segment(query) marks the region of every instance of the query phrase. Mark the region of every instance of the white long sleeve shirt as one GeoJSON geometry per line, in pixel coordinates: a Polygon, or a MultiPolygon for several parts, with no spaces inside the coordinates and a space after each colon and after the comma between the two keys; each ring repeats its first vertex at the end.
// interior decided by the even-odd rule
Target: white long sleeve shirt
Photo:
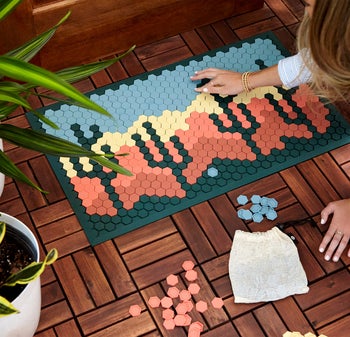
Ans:
{"type": "Polygon", "coordinates": [[[295,87],[301,84],[309,82],[311,78],[311,74],[309,70],[305,65],[303,61],[302,57],[300,53],[283,59],[278,62],[278,70],[279,76],[282,82],[285,87],[290,88],[295,87]]]}

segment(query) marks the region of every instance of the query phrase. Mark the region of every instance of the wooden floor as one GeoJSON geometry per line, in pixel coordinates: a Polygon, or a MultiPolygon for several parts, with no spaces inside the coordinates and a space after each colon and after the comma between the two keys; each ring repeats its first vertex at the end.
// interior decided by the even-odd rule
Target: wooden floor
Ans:
{"type": "MultiPolygon", "coordinates": [[[[235,304],[228,276],[228,258],[235,229],[266,230],[272,226],[270,221],[259,224],[245,223],[236,216],[236,196],[258,194],[274,197],[279,201],[278,220],[283,221],[311,216],[319,223],[319,213],[326,204],[333,200],[350,197],[350,145],[335,150],[183,211],[116,239],[91,247],[44,156],[5,144],[6,151],[24,171],[38,181],[44,189],[51,191],[50,195],[44,196],[7,178],[4,193],[0,200],[1,210],[19,218],[34,229],[44,252],[56,246],[61,258],[42,276],[42,314],[36,337],[130,337],[187,336],[185,327],[169,331],[162,326],[161,311],[147,307],[149,296],[164,296],[167,288],[165,277],[172,273],[183,276],[181,265],[184,260],[194,260],[201,290],[198,297],[209,301],[214,295],[224,298],[224,309],[210,309],[202,315],[194,314],[204,325],[203,337],[281,337],[286,330],[324,334],[330,337],[350,337],[350,259],[344,255],[338,263],[325,262],[317,249],[326,226],[313,227],[309,224],[291,230],[298,240],[299,253],[309,281],[310,289],[309,294],[290,297],[271,303],[235,304]],[[143,309],[140,317],[130,317],[128,310],[131,304],[139,304],[143,309]]],[[[235,17],[149,45],[138,47],[134,54],[108,70],[78,84],[79,89],[86,91],[181,60],[271,29],[289,49],[293,51],[296,30],[303,13],[302,0],[267,0],[264,9],[235,17]]],[[[29,123],[21,113],[13,119],[17,125],[25,126],[29,123]]],[[[42,106],[38,100],[34,105],[42,106]]],[[[181,284],[187,283],[183,277],[181,284]]]]}

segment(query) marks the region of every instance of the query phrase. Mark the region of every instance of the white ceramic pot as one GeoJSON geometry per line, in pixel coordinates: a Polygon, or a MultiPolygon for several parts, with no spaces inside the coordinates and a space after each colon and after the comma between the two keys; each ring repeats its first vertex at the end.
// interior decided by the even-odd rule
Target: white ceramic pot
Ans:
{"type": "MultiPolygon", "coordinates": [[[[12,303],[20,312],[19,314],[14,314],[0,318],[0,337],[33,337],[37,328],[39,322],[41,307],[41,287],[40,278],[37,278],[36,280],[28,284],[21,293],[12,303]]],[[[36,238],[27,226],[17,219],[4,213],[0,213],[0,221],[5,221],[9,226],[18,230],[26,236],[36,251],[36,260],[39,261],[39,247],[36,238]]]]}

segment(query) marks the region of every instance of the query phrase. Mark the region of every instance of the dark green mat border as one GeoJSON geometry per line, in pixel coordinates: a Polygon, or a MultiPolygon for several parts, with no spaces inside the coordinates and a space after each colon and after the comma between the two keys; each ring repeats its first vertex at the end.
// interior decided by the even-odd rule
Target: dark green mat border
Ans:
{"type": "MultiPolygon", "coordinates": [[[[92,234],[96,233],[90,222],[90,216],[83,212],[81,202],[64,172],[62,165],[56,157],[48,156],[47,157],[61,185],[91,244],[95,245],[124,234],[175,213],[228,192],[229,191],[238,188],[305,161],[346,144],[350,143],[350,130],[349,125],[336,109],[331,105],[326,105],[332,114],[336,115],[338,120],[342,125],[347,126],[347,137],[333,142],[310,152],[303,154],[297,158],[292,158],[286,163],[276,163],[274,166],[252,176],[248,176],[242,181],[233,181],[231,185],[222,187],[215,186],[215,190],[196,197],[195,201],[184,198],[178,205],[172,205],[171,208],[152,214],[145,219],[141,219],[133,221],[132,225],[117,224],[117,230],[109,232],[105,231],[98,236],[92,234]]],[[[281,54],[286,57],[290,55],[289,52],[272,32],[267,32],[244,40],[227,45],[164,67],[116,82],[94,90],[86,94],[88,96],[95,94],[101,95],[108,89],[118,89],[120,85],[125,84],[131,85],[136,79],[146,80],[150,74],[160,75],[162,71],[166,69],[170,71],[174,70],[177,65],[182,65],[186,66],[191,60],[201,61],[204,56],[214,56],[219,51],[227,52],[232,47],[240,48],[244,42],[254,42],[257,38],[268,39],[272,40],[276,48],[281,51],[281,54]]],[[[33,129],[42,130],[41,124],[33,114],[28,113],[27,118],[33,129]]],[[[62,103],[56,103],[49,106],[39,109],[39,111],[44,112],[48,109],[58,110],[62,103]]]]}

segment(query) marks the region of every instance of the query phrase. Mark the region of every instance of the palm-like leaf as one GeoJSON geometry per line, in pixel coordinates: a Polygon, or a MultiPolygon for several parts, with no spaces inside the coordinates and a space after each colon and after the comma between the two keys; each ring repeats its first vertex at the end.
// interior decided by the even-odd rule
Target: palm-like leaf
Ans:
{"type": "Polygon", "coordinates": [[[51,38],[59,27],[61,25],[67,20],[70,15],[69,11],[57,24],[48,30],[34,38],[26,43],[15,49],[5,54],[8,56],[17,58],[26,62],[30,61],[42,48],[51,38]]]}
{"type": "Polygon", "coordinates": [[[0,20],[4,19],[7,16],[11,13],[22,0],[3,0],[1,1],[0,2],[0,20]]]}
{"type": "MultiPolygon", "coordinates": [[[[8,80],[0,82],[0,120],[5,119],[20,106],[28,110],[33,110],[29,104],[28,97],[32,95],[46,97],[47,95],[36,92],[36,87],[42,87],[59,94],[64,98],[49,97],[52,99],[80,106],[108,116],[111,116],[105,109],[92,101],[86,96],[79,92],[71,83],[78,81],[106,68],[118,61],[133,50],[134,46],[125,53],[112,59],[80,66],[67,68],[54,73],[27,62],[36,55],[55,33],[60,26],[69,18],[69,11],[56,25],[19,47],[0,57],[0,78],[7,78],[17,81],[13,82],[8,80]]],[[[27,148],[47,154],[58,156],[78,157],[85,156],[96,162],[121,174],[131,175],[130,171],[123,168],[112,159],[114,155],[97,154],[65,140],[35,131],[27,129],[21,129],[10,125],[0,124],[0,137],[19,146],[27,148]]],[[[2,151],[0,151],[0,172],[26,183],[42,191],[39,187],[28,179],[2,151]]],[[[0,20],[6,17],[22,0],[0,0],[0,20]]],[[[58,128],[55,124],[39,112],[32,111],[40,120],[54,128],[58,128]]]]}

